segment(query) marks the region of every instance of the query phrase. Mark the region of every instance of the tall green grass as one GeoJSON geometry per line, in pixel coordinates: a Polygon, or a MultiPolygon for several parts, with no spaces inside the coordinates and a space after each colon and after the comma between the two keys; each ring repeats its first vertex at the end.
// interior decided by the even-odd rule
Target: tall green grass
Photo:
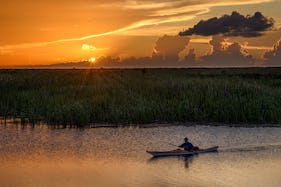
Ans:
{"type": "Polygon", "coordinates": [[[281,123],[281,69],[265,68],[258,69],[155,69],[109,70],[105,69],[87,70],[0,70],[0,117],[27,118],[32,122],[43,121],[49,124],[76,125],[83,126],[92,123],[114,123],[123,124],[161,122],[197,122],[242,123],[281,123]]]}

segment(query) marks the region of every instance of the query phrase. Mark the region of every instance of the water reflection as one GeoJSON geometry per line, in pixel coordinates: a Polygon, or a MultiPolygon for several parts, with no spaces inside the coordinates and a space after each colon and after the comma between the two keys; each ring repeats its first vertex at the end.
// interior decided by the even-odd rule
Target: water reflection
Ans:
{"type": "Polygon", "coordinates": [[[13,124],[0,125],[0,187],[13,186],[25,187],[34,186],[122,186],[279,186],[281,182],[281,128],[238,128],[198,126],[188,127],[182,126],[150,128],[110,128],[88,129],[51,128],[45,125],[25,126],[13,124]],[[163,142],[170,142],[177,145],[186,136],[190,137],[195,144],[202,148],[216,145],[220,146],[219,153],[202,154],[189,157],[183,157],[153,158],[144,151],[149,150],[170,150],[175,148],[163,142]]]}
{"type": "MultiPolygon", "coordinates": [[[[179,156],[170,156],[166,157],[164,156],[156,157],[152,157],[149,159],[148,160],[149,163],[160,162],[164,160],[175,159],[179,162],[183,164],[186,169],[188,169],[193,162],[195,160],[199,158],[201,156],[198,154],[194,154],[196,155],[179,156]]],[[[214,152],[207,153],[203,153],[200,155],[205,154],[217,154],[220,152],[216,151],[214,152]]]]}
{"type": "Polygon", "coordinates": [[[175,159],[179,162],[183,164],[186,169],[188,169],[190,165],[193,161],[198,155],[189,155],[191,156],[187,156],[173,157],[151,157],[148,161],[148,163],[155,163],[160,162],[164,160],[166,161],[170,159],[175,159]]]}

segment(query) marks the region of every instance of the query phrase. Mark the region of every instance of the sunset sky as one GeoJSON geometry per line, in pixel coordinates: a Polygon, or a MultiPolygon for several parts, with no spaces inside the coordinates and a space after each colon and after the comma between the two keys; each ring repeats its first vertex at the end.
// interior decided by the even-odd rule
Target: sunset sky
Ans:
{"type": "Polygon", "coordinates": [[[111,0],[63,0],[59,1],[51,0],[10,0],[12,1],[1,1],[0,12],[0,66],[4,67],[11,66],[25,66],[87,61],[95,63],[99,63],[98,59],[107,57],[125,59],[132,56],[137,57],[151,57],[155,54],[161,55],[162,51],[166,54],[181,51],[177,61],[191,58],[196,61],[213,61],[225,58],[237,57],[236,53],[241,51],[241,59],[235,61],[244,61],[244,57],[255,64],[274,63],[281,64],[281,46],[278,42],[281,36],[281,0],[196,0],[111,0]],[[185,31],[195,25],[201,20],[207,20],[214,17],[219,18],[224,15],[231,15],[234,10],[244,16],[253,16],[257,11],[267,18],[274,18],[274,26],[261,32],[261,36],[250,37],[227,35],[223,33],[205,36],[194,34],[186,36],[178,36],[179,32],[185,31]],[[214,50],[218,41],[232,47],[226,48],[222,58],[221,53],[215,54],[214,50]],[[157,41],[159,41],[158,48],[168,45],[172,46],[185,45],[177,50],[170,48],[168,53],[165,48],[157,50],[157,41]],[[179,44],[179,40],[186,40],[186,44],[179,44]],[[167,44],[160,44],[161,37],[163,42],[167,41],[167,44]],[[189,54],[188,58],[184,57],[189,54]]]}

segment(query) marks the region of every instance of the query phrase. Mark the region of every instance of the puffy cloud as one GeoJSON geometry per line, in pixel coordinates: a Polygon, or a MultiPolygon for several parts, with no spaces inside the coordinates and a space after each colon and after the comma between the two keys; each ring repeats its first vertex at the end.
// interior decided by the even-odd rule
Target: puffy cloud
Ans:
{"type": "Polygon", "coordinates": [[[188,44],[190,39],[186,37],[174,36],[165,35],[161,37],[156,41],[154,49],[152,56],[152,58],[156,60],[157,59],[161,61],[165,61],[171,63],[177,62],[179,59],[179,53],[185,49],[188,44]]]}
{"type": "Polygon", "coordinates": [[[226,66],[235,67],[248,66],[252,65],[253,60],[252,56],[248,53],[248,51],[242,48],[240,44],[236,42],[229,44],[225,38],[223,36],[219,35],[215,35],[210,42],[210,44],[212,48],[210,53],[201,57],[201,65],[204,66],[211,66],[228,67],[226,66]]]}
{"type": "Polygon", "coordinates": [[[206,67],[232,67],[251,66],[253,61],[254,61],[251,55],[237,42],[231,43],[226,40],[223,36],[219,35],[215,35],[210,42],[211,47],[211,51],[207,54],[201,57],[196,58],[195,49],[187,49],[189,42],[189,38],[176,36],[171,36],[165,35],[157,39],[155,44],[154,51],[151,57],[135,58],[137,57],[128,57],[123,59],[119,58],[105,57],[98,59],[96,65],[103,67],[199,67],[197,66],[206,67]],[[184,59],[179,63],[179,54],[184,52],[184,59]]]}
{"type": "Polygon", "coordinates": [[[266,65],[273,66],[281,66],[281,37],[274,45],[272,50],[266,51],[263,56],[266,60],[266,65]]]}
{"type": "Polygon", "coordinates": [[[178,34],[182,36],[197,34],[196,35],[210,36],[211,35],[222,34],[226,36],[235,36],[252,37],[261,36],[263,31],[269,30],[273,28],[274,24],[273,18],[268,18],[263,16],[261,12],[257,12],[252,16],[248,15],[244,16],[239,13],[235,11],[230,15],[225,15],[219,18],[215,17],[211,18],[205,21],[203,19],[192,28],[190,28],[178,34]]]}
{"type": "Polygon", "coordinates": [[[189,49],[189,51],[185,57],[184,60],[184,65],[192,67],[199,65],[196,60],[196,58],[195,49],[193,48],[191,49],[189,49]]]}

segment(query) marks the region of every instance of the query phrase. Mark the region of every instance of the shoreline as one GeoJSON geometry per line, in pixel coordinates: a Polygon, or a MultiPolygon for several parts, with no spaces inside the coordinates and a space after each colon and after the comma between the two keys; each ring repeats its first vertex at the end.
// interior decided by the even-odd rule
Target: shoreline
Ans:
{"type": "Polygon", "coordinates": [[[193,126],[203,126],[222,127],[226,127],[253,128],[264,127],[262,128],[268,127],[277,128],[281,128],[281,124],[260,124],[248,123],[250,124],[243,123],[239,124],[231,123],[223,123],[203,122],[155,122],[157,123],[153,123],[133,124],[120,124],[104,123],[106,124],[101,123],[97,123],[84,126],[84,127],[93,128],[112,128],[129,127],[148,128],[164,127],[179,126],[184,126],[188,127],[193,126]]]}
{"type": "Polygon", "coordinates": [[[0,125],[11,124],[21,125],[26,126],[30,126],[45,125],[51,128],[124,128],[128,127],[141,128],[152,128],[163,127],[180,126],[184,126],[188,127],[193,126],[202,126],[223,127],[228,127],[251,128],[266,127],[281,128],[281,124],[279,123],[264,123],[260,124],[256,123],[230,123],[208,122],[161,122],[139,123],[90,123],[86,125],[79,125],[71,124],[73,125],[68,124],[64,125],[65,124],[47,124],[49,123],[43,121],[39,121],[34,123],[32,123],[27,120],[25,118],[23,123],[20,118],[6,118],[6,122],[4,122],[4,118],[0,117],[0,125]]]}

